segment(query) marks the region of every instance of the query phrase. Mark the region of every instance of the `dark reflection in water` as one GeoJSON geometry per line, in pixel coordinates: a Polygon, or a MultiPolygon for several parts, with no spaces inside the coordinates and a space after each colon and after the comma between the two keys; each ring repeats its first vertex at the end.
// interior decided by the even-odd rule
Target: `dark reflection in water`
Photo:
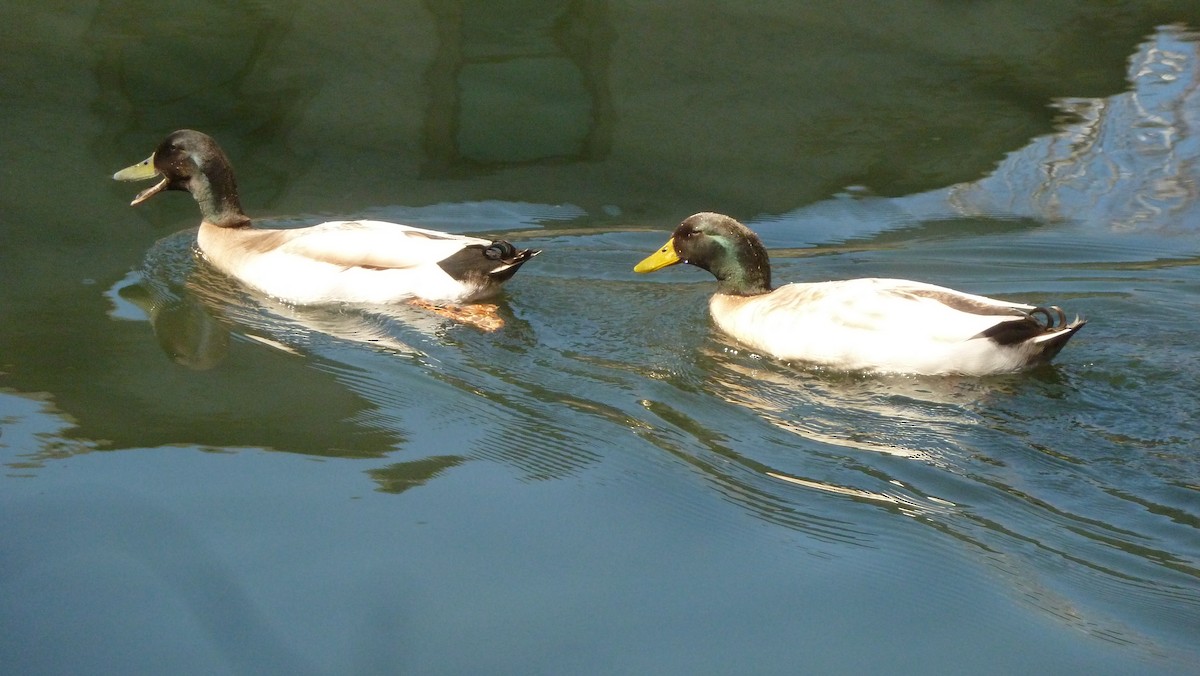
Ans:
{"type": "Polygon", "coordinates": [[[548,0],[515,4],[470,0],[426,2],[436,22],[438,48],[425,77],[431,92],[425,126],[426,177],[462,175],[529,163],[594,161],[603,159],[609,151],[614,120],[608,82],[608,53],[615,35],[607,20],[607,3],[602,0],[548,0]]]}
{"type": "Polygon", "coordinates": [[[367,474],[378,484],[378,491],[397,494],[412,488],[421,486],[438,477],[448,470],[465,462],[466,458],[455,456],[439,456],[406,462],[396,463],[380,468],[368,470],[367,474]]]}
{"type": "Polygon", "coordinates": [[[121,298],[141,308],[149,319],[161,349],[172,361],[196,370],[209,370],[225,359],[229,351],[230,335],[228,328],[213,318],[204,304],[188,294],[177,296],[168,292],[155,293],[150,290],[151,285],[138,282],[133,282],[117,290],[121,298]]]}
{"type": "Polygon", "coordinates": [[[834,4],[797,10],[638,3],[615,6],[603,0],[529,0],[503,4],[458,0],[371,4],[348,11],[299,3],[232,3],[176,8],[135,0],[109,0],[96,6],[82,38],[91,55],[92,112],[103,126],[92,145],[100,164],[181,126],[201,126],[220,140],[245,176],[242,190],[259,195],[256,204],[319,212],[375,202],[384,194],[412,203],[444,202],[450,189],[463,198],[570,202],[662,217],[687,202],[747,215],[754,208],[777,214],[851,184],[870,184],[895,195],[970,178],[1000,153],[1051,127],[1045,101],[1071,88],[1104,93],[1120,86],[1119,66],[1130,39],[1154,19],[1142,6],[1115,18],[1084,3],[1064,3],[1063,11],[1040,14],[1005,8],[881,7],[884,17],[870,23],[834,4]],[[987,40],[972,40],[962,18],[981,23],[994,12],[1002,17],[987,40]],[[428,179],[473,178],[449,188],[428,179]]]}
{"type": "MultiPolygon", "coordinates": [[[[884,229],[928,227],[931,222],[948,221],[956,228],[970,227],[984,219],[990,232],[1005,218],[1031,224],[1075,224],[1095,234],[1191,234],[1200,229],[1200,140],[1194,130],[1200,127],[1200,34],[1171,25],[1158,31],[1130,58],[1127,92],[1103,98],[1060,98],[1053,103],[1062,113],[1057,132],[1035,138],[1030,143],[1008,155],[991,174],[974,181],[904,197],[878,199],[860,190],[849,190],[837,199],[817,203],[782,215],[761,215],[757,225],[769,239],[776,232],[793,239],[802,232],[806,243],[869,241],[875,244],[911,240],[904,234],[881,238],[884,229]]],[[[1180,240],[1183,249],[1195,248],[1180,240]]]]}
{"type": "Polygon", "coordinates": [[[297,69],[264,83],[260,71],[263,63],[275,59],[292,32],[296,2],[248,3],[220,2],[197,6],[149,7],[146,3],[127,0],[106,0],[97,6],[84,42],[93,53],[92,70],[98,95],[91,107],[109,127],[95,137],[97,155],[108,158],[154,142],[152,138],[206,119],[208,128],[222,130],[221,143],[234,152],[240,166],[256,191],[266,192],[268,201],[276,199],[310,160],[276,143],[272,137],[289,133],[295,127],[319,84],[313,71],[297,69]],[[145,130],[155,130],[148,141],[145,130]],[[270,134],[256,133],[269,128],[270,134]]]}
{"type": "Polygon", "coordinates": [[[221,448],[260,447],[331,456],[375,457],[391,451],[404,440],[401,429],[360,424],[376,406],[367,399],[346,390],[330,372],[312,368],[288,342],[305,334],[295,327],[283,332],[244,330],[231,335],[239,321],[265,313],[264,307],[243,302],[230,304],[228,298],[247,298],[245,290],[204,264],[199,264],[194,249],[194,229],[163,239],[149,250],[142,270],[116,286],[110,298],[116,303],[118,319],[149,319],[158,345],[171,361],[193,371],[174,387],[163,387],[163,379],[174,383],[182,374],[164,360],[146,360],[140,352],[136,361],[113,364],[112,383],[106,390],[106,407],[122,413],[81,418],[72,434],[98,441],[99,448],[132,448],[182,444],[221,448]],[[175,413],[182,410],[190,414],[181,418],[175,413]]]}
{"type": "Polygon", "coordinates": [[[1055,105],[1063,114],[1062,130],[1009,155],[990,177],[950,189],[949,201],[963,215],[1010,215],[1035,218],[1048,222],[1074,221],[1116,232],[1132,231],[1195,232],[1200,228],[1200,135],[1194,132],[1200,125],[1200,35],[1175,26],[1161,29],[1130,58],[1128,76],[1130,91],[1103,99],[1074,98],[1058,99],[1055,105]]]}
{"type": "MultiPolygon", "coordinates": [[[[139,270],[112,287],[101,346],[61,339],[45,351],[81,349],[94,382],[82,387],[52,369],[21,382],[48,382],[48,394],[11,404],[4,420],[6,465],[32,484],[58,468],[48,461],[101,450],[182,445],[222,451],[267,448],[333,458],[369,458],[350,471],[385,495],[373,505],[389,520],[434,492],[465,501],[474,487],[444,480],[483,460],[545,487],[606,484],[672,513],[670,526],[707,543],[728,511],[768,533],[733,571],[750,579],[768,556],[855,559],[880,579],[903,578],[913,568],[961,556],[1001,578],[1013,597],[1060,623],[1181,672],[1195,664],[1195,627],[1200,625],[1200,428],[1195,417],[1200,366],[1191,325],[1200,286],[1195,277],[1197,208],[1196,35],[1174,26],[1157,31],[1131,58],[1130,91],[1102,99],[1062,100],[1070,114],[1057,133],[1038,136],[980,180],[891,200],[857,191],[793,212],[754,221],[775,248],[779,280],[885,275],[923,278],[982,293],[1030,301],[1070,299],[1093,323],[1057,364],[1025,374],[988,379],[875,377],[824,372],[763,359],[714,334],[703,312],[711,281],[682,274],[636,279],[628,268],[674,224],[668,222],[592,231],[579,227],[527,234],[548,253],[509,292],[507,329],[489,336],[416,313],[339,308],[300,311],[256,297],[196,261],[187,231],[152,246],[139,270]]],[[[474,66],[530,66],[519,51],[480,61],[477,29],[449,21],[438,64],[436,106],[417,106],[417,130],[438,110],[452,117],[436,134],[435,171],[490,177],[494,168],[533,170],[613,156],[617,133],[588,116],[605,115],[603,61],[622,52],[606,30],[619,6],[553,4],[553,29],[536,33],[531,54],[565,83],[567,123],[524,156],[492,152],[470,131],[482,76],[458,77],[474,66]],[[561,40],[594,29],[573,52],[561,40]]],[[[243,101],[254,70],[290,21],[289,6],[255,7],[244,26],[228,29],[246,43],[214,66],[213,96],[242,103],[253,144],[315,111],[307,99],[243,101]]],[[[96,107],[112,112],[134,101],[159,103],[163,120],[184,109],[183,99],[147,99],[152,81],[121,81],[123,48],[105,38],[91,42],[106,64],[95,75],[105,85],[96,107]]],[[[285,153],[281,169],[252,180],[287,193],[305,162],[285,153]]],[[[291,663],[289,649],[252,621],[248,634],[291,663]]],[[[114,18],[97,18],[94,35],[119,36],[127,29],[114,18]]],[[[551,541],[574,527],[548,520],[535,535],[551,541]]],[[[840,619],[856,610],[831,603],[813,612],[840,619]]],[[[55,509],[63,524],[84,507],[70,501],[55,509]]],[[[14,520],[21,537],[34,542],[43,532],[14,520]]],[[[639,609],[619,608],[603,618],[617,624],[639,609]]],[[[394,165],[365,163],[387,183],[394,165]]],[[[449,221],[461,204],[442,204],[439,213],[449,221]]],[[[556,514],[552,498],[528,510],[556,514]]],[[[340,463],[329,461],[320,479],[334,478],[340,463]]],[[[469,518],[433,502],[445,519],[469,518]]],[[[594,609],[608,589],[580,604],[594,609]]],[[[606,218],[572,209],[572,219],[606,218]]],[[[221,612],[205,620],[221,630],[221,612]]],[[[856,636],[833,649],[855,649],[856,636]]],[[[358,189],[348,180],[329,191],[358,189]]],[[[717,19],[688,17],[691,26],[717,19]]]]}

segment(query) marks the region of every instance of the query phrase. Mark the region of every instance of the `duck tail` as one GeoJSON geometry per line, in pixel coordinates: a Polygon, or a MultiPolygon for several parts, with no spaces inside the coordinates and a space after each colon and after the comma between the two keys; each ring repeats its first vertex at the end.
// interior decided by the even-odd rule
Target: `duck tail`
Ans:
{"type": "Polygon", "coordinates": [[[1086,319],[1077,316],[1069,322],[1061,309],[1055,306],[1036,308],[1030,312],[1030,316],[1045,318],[1044,332],[1030,339],[1029,343],[1037,348],[1035,361],[1048,361],[1054,358],[1074,335],[1087,323],[1086,319]]]}
{"type": "Polygon", "coordinates": [[[1017,350],[1023,355],[1022,360],[1024,365],[1048,362],[1056,356],[1075,333],[1088,322],[1077,316],[1069,322],[1064,312],[1058,306],[1043,306],[1020,312],[1011,318],[1007,318],[974,337],[988,339],[1000,346],[1017,350]]]}
{"type": "Polygon", "coordinates": [[[499,264],[488,272],[488,276],[499,283],[512,277],[525,262],[540,253],[540,250],[532,249],[518,249],[506,240],[496,240],[484,249],[484,255],[487,259],[495,261],[499,264]]]}

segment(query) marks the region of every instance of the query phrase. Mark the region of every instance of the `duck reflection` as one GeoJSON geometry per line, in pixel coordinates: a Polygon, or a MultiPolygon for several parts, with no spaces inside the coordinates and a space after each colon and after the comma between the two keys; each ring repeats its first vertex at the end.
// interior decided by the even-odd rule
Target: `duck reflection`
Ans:
{"type": "Polygon", "coordinates": [[[791,366],[762,359],[721,336],[715,336],[703,353],[715,391],[726,401],[750,410],[777,428],[826,445],[920,460],[934,465],[948,466],[944,456],[956,454],[960,450],[950,441],[964,428],[979,424],[972,410],[1004,387],[1009,378],[929,377],[841,372],[791,366]]]}
{"type": "Polygon", "coordinates": [[[160,348],[173,362],[195,370],[209,370],[225,359],[229,350],[230,332],[227,326],[215,320],[205,305],[189,293],[175,294],[170,287],[156,283],[153,279],[141,278],[135,274],[134,279],[126,278],[117,290],[119,297],[141,309],[149,320],[160,348]]]}
{"type": "MultiPolygon", "coordinates": [[[[750,441],[744,438],[717,439],[711,429],[704,433],[707,447],[727,462],[716,464],[702,463],[720,488],[768,520],[833,537],[839,529],[816,516],[797,513],[795,498],[782,489],[783,483],[881,506],[912,516],[952,512],[956,507],[954,500],[934,494],[933,490],[887,474],[883,466],[845,453],[865,451],[918,462],[937,471],[956,472],[962,454],[971,452],[960,445],[964,430],[980,424],[974,408],[1008,387],[1008,379],[894,377],[798,369],[764,360],[716,337],[701,349],[697,365],[704,380],[699,389],[758,417],[777,429],[813,443],[807,445],[830,475],[795,465],[793,452],[774,458],[759,451],[774,444],[751,444],[758,449],[749,455],[736,449],[750,441]]],[[[668,409],[659,401],[644,404],[662,420],[681,429],[703,430],[703,424],[679,410],[668,409]]],[[[836,537],[855,540],[856,534],[844,531],[836,537]]],[[[676,456],[688,455],[683,450],[667,448],[676,456]]]]}

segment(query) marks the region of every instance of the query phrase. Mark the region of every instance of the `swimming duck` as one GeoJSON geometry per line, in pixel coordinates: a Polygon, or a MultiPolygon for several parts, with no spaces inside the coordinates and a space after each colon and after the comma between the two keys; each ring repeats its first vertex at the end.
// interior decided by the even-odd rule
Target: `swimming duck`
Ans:
{"type": "Polygon", "coordinates": [[[138,194],[130,205],[138,205],[164,190],[188,190],[200,206],[203,218],[197,236],[200,251],[216,268],[273,297],[297,305],[336,303],[385,304],[409,299],[437,304],[468,303],[494,295],[537,250],[517,249],[507,241],[455,235],[400,224],[369,220],[333,221],[299,229],[255,229],[241,207],[232,167],[225,154],[212,137],[194,130],[179,130],[166,137],[148,159],[113,174],[114,180],[140,180],[161,177],[160,182],[138,194]]]}
{"type": "Polygon", "coordinates": [[[755,232],[727,215],[700,212],[684,220],[661,249],[641,261],[634,269],[644,274],[683,262],[709,271],[719,280],[716,292],[709,301],[710,312],[718,328],[750,348],[782,360],[796,360],[837,369],[918,374],[953,374],[980,375],[1009,372],[1051,360],[1086,322],[1078,317],[1068,323],[1062,309],[1002,301],[917,281],[871,278],[813,283],[795,283],[773,288],[768,253],[755,232]]]}

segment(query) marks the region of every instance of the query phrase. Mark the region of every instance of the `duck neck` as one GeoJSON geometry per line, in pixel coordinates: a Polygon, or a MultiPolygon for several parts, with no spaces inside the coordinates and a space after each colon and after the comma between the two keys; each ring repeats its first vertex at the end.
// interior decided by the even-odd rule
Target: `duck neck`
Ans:
{"type": "Polygon", "coordinates": [[[188,188],[200,207],[204,221],[220,227],[231,228],[249,227],[251,223],[250,218],[245,215],[240,204],[237,187],[231,172],[218,169],[196,174],[192,177],[188,188]]]}
{"type": "Polygon", "coordinates": [[[751,245],[739,247],[728,257],[718,265],[714,265],[710,270],[718,280],[717,293],[740,296],[753,296],[772,292],[770,264],[766,250],[761,245],[755,246],[751,242],[746,243],[751,245]]]}

